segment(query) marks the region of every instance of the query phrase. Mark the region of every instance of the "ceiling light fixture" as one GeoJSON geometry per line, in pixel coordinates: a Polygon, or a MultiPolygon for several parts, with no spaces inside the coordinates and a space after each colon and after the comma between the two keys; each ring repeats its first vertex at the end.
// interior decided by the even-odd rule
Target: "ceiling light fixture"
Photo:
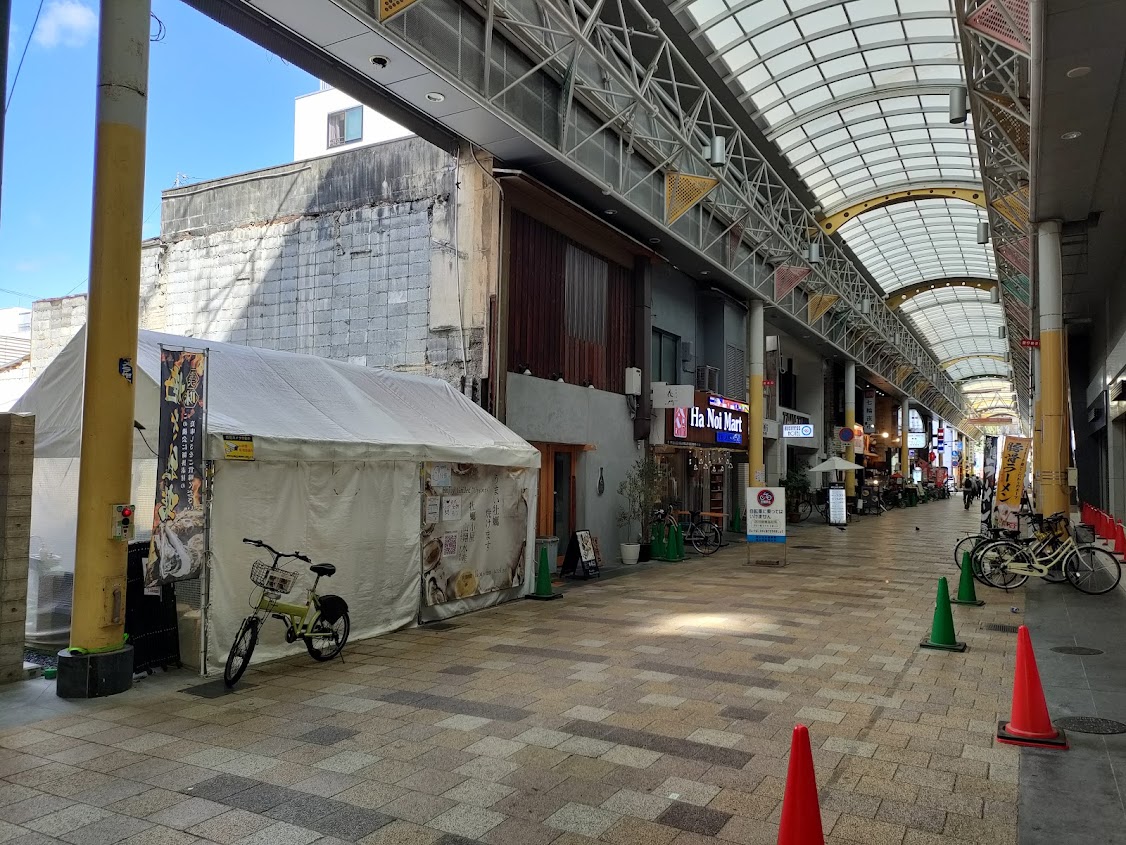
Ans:
{"type": "Polygon", "coordinates": [[[617,214],[617,210],[613,209],[607,209],[603,211],[606,216],[613,216],[617,214]]]}
{"type": "Polygon", "coordinates": [[[435,92],[431,91],[433,92],[429,92],[425,95],[427,100],[433,103],[439,103],[444,102],[445,98],[444,94],[440,92],[435,92]]]}
{"type": "Polygon", "coordinates": [[[710,271],[708,270],[704,270],[700,271],[700,276],[708,276],[710,275],[710,271]]]}
{"type": "Polygon", "coordinates": [[[661,242],[659,237],[649,237],[648,242],[652,245],[656,245],[660,243],[661,242]]]}
{"type": "Polygon", "coordinates": [[[1081,131],[1072,130],[1064,133],[1060,136],[1062,140],[1073,140],[1077,139],[1083,135],[1081,131]]]}
{"type": "Polygon", "coordinates": [[[1086,77],[1091,71],[1091,67],[1087,66],[1077,66],[1067,71],[1066,76],[1071,79],[1086,77]]]}

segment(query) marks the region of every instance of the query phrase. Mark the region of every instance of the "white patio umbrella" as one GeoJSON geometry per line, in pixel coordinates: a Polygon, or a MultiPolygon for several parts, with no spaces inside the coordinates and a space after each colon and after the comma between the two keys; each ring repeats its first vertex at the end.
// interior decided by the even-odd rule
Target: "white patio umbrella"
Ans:
{"type": "Polygon", "coordinates": [[[858,464],[852,463],[838,456],[834,456],[819,464],[808,469],[807,472],[851,471],[861,469],[865,468],[858,464]]]}

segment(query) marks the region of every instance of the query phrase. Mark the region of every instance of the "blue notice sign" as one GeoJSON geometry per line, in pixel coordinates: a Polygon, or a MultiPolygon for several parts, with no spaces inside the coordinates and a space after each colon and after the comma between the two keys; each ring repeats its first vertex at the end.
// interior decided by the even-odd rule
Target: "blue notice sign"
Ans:
{"type": "Polygon", "coordinates": [[[742,444],[743,440],[740,432],[726,431],[716,431],[716,442],[719,443],[742,444]]]}

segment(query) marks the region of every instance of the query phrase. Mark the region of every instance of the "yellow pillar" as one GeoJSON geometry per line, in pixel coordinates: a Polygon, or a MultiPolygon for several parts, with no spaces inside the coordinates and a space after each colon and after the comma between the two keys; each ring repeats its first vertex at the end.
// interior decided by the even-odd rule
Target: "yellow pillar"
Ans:
{"type": "Polygon", "coordinates": [[[1040,492],[1039,511],[1046,515],[1069,511],[1067,473],[1062,458],[1069,432],[1065,394],[1062,307],[1062,285],[1060,239],[1060,224],[1057,220],[1040,223],[1038,229],[1040,337],[1039,412],[1041,421],[1040,492]]]}
{"type": "Polygon", "coordinates": [[[901,400],[900,427],[900,471],[906,480],[910,480],[911,473],[909,451],[909,423],[910,401],[907,397],[901,400]]]}
{"type": "MultiPolygon", "coordinates": [[[[845,427],[854,429],[856,422],[856,410],[855,406],[856,388],[856,381],[855,362],[846,360],[845,365],[844,393],[845,411],[845,427]]],[[[845,484],[846,496],[854,496],[856,492],[856,482],[855,471],[847,471],[845,475],[845,484]]],[[[856,463],[855,438],[847,443],[845,450],[845,459],[851,463],[856,463]]]]}
{"type": "Polygon", "coordinates": [[[134,398],[132,367],[137,348],[150,18],[150,0],[101,0],[93,216],[87,326],[71,645],[89,652],[106,652],[123,647],[127,543],[110,539],[112,505],[129,503],[131,492],[134,398]]]}
{"type": "Polygon", "coordinates": [[[764,303],[760,300],[750,300],[748,314],[748,394],[749,414],[747,438],[748,460],[748,486],[764,486],[766,482],[765,473],[763,432],[764,426],[764,410],[763,387],[765,355],[764,303]]]}

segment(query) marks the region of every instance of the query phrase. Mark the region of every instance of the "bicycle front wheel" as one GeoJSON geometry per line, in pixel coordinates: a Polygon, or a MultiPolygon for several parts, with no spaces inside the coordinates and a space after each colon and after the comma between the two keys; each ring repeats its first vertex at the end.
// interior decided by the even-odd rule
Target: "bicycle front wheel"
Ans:
{"type": "Polygon", "coordinates": [[[315,636],[303,638],[309,654],[315,660],[322,662],[330,661],[339,655],[346,643],[350,632],[350,619],[346,610],[334,623],[330,624],[319,620],[314,628],[315,636]]]}
{"type": "Polygon", "coordinates": [[[1084,545],[1076,548],[1064,561],[1064,573],[1068,581],[1077,589],[1085,593],[1095,595],[1104,594],[1114,589],[1119,583],[1121,576],[1121,566],[1117,559],[1105,549],[1092,545],[1084,545]]]}
{"type": "Polygon", "coordinates": [[[802,500],[798,503],[797,510],[798,522],[806,520],[811,514],[813,509],[811,503],[807,500],[802,500]]]}
{"type": "Polygon", "coordinates": [[[224,681],[227,688],[232,688],[240,679],[248,666],[257,641],[260,623],[256,616],[248,616],[244,621],[233,643],[226,662],[224,672],[224,681]]]}
{"type": "Polygon", "coordinates": [[[1010,565],[1015,564],[1022,565],[1026,564],[1028,555],[1023,546],[1009,541],[1000,540],[984,544],[979,550],[976,560],[977,567],[981,570],[973,573],[986,585],[1000,589],[1008,590],[1020,587],[1029,579],[1027,574],[1015,573],[1010,570],[1010,565]]]}
{"type": "Polygon", "coordinates": [[[722,542],[722,536],[718,527],[713,523],[705,522],[694,526],[692,533],[691,540],[693,546],[697,552],[703,555],[710,555],[715,553],[719,548],[722,542]]]}
{"type": "Polygon", "coordinates": [[[965,554],[973,555],[974,550],[983,539],[981,535],[972,535],[959,540],[954,549],[954,557],[955,565],[960,569],[962,565],[965,554]]]}

